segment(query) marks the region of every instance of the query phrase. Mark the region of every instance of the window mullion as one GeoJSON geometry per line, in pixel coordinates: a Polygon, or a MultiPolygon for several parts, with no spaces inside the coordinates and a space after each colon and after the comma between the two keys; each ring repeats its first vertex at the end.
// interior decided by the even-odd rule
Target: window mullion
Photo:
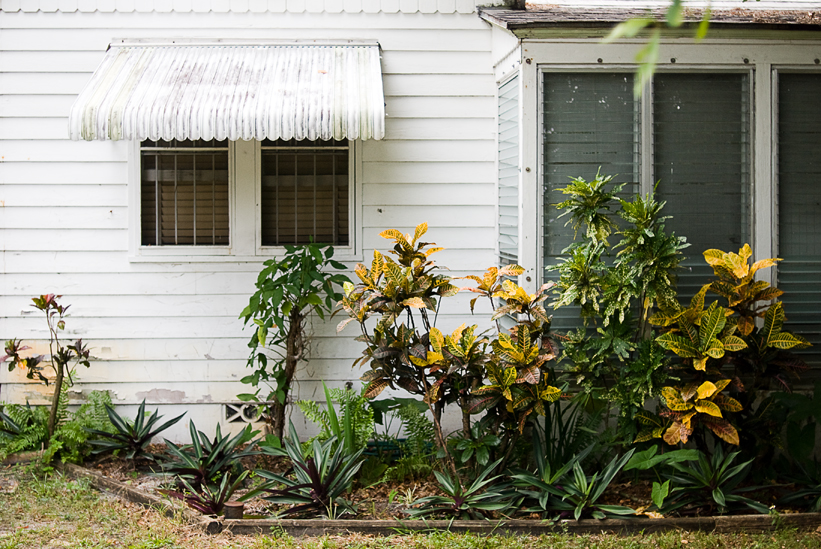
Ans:
{"type": "Polygon", "coordinates": [[[654,171],[653,167],[654,157],[653,124],[653,89],[652,80],[644,85],[642,96],[639,100],[640,117],[641,121],[639,131],[640,132],[638,145],[640,158],[640,194],[647,195],[653,190],[654,182],[654,171]]]}

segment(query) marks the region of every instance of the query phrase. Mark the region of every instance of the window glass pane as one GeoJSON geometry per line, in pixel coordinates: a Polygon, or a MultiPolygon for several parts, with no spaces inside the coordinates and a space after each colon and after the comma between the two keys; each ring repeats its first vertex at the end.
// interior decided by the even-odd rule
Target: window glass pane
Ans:
{"type": "Polygon", "coordinates": [[[518,116],[519,106],[519,80],[517,75],[499,88],[498,109],[498,190],[499,210],[498,215],[499,231],[498,240],[500,266],[518,263],[519,234],[518,230],[519,218],[519,120],[518,116]]]}
{"type": "MultiPolygon", "coordinates": [[[[640,116],[638,105],[633,96],[633,75],[628,73],[544,73],[544,93],[543,104],[544,242],[543,255],[545,267],[558,264],[560,253],[574,240],[572,227],[565,227],[566,217],[559,219],[560,211],[554,206],[564,200],[564,196],[558,189],[566,187],[571,178],[579,177],[592,181],[600,168],[602,174],[615,176],[614,182],[628,182],[623,193],[629,197],[638,191],[640,156],[639,152],[640,116]]],[[[578,308],[564,307],[554,312],[553,328],[562,331],[580,325],[578,308]]],[[[544,280],[557,280],[558,273],[546,269],[544,280]]]]}
{"type": "Polygon", "coordinates": [[[341,245],[349,244],[348,218],[349,204],[348,163],[349,153],[347,142],[265,141],[262,147],[262,245],[269,246],[292,244],[303,244],[311,242],[341,245]]]}
{"type": "Polygon", "coordinates": [[[143,142],[141,154],[141,245],[229,245],[228,164],[227,147],[225,143],[180,141],[143,142]],[[205,146],[208,150],[196,150],[205,146]]]}
{"type": "Polygon", "coordinates": [[[680,236],[685,236],[691,245],[685,251],[684,271],[679,273],[679,298],[686,303],[712,275],[712,270],[704,261],[702,251],[713,248],[736,252],[749,238],[749,202],[750,128],[749,79],[747,74],[656,74],[654,81],[653,111],[654,123],[654,180],[659,182],[657,197],[666,202],[664,214],[673,218],[666,221],[667,228],[680,236]]]}
{"type": "Polygon", "coordinates": [[[814,347],[800,352],[813,367],[821,367],[821,153],[821,74],[781,74],[779,76],[778,125],[778,183],[779,255],[783,260],[778,267],[778,287],[784,291],[783,299],[787,320],[787,328],[808,338],[814,347]]]}

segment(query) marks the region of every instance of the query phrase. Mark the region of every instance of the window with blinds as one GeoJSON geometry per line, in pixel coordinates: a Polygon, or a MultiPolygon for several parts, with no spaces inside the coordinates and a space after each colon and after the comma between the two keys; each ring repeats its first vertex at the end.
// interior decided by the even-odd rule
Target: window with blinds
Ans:
{"type": "Polygon", "coordinates": [[[227,246],[229,242],[229,192],[228,147],[227,142],[178,140],[166,141],[143,141],[141,148],[141,243],[145,246],[227,246]]]}
{"type": "Polygon", "coordinates": [[[821,367],[821,155],[821,73],[785,73],[781,72],[778,76],[778,254],[783,260],[778,266],[778,287],[785,292],[782,299],[787,317],[786,328],[806,337],[814,345],[809,349],[798,351],[812,367],[821,367]]]}
{"type": "MultiPolygon", "coordinates": [[[[667,229],[687,238],[691,246],[685,250],[684,269],[679,273],[679,296],[684,303],[710,278],[712,271],[704,262],[702,252],[710,247],[735,252],[750,238],[750,85],[748,73],[725,74],[707,73],[657,73],[650,93],[636,100],[633,95],[633,75],[618,73],[548,73],[544,73],[543,123],[544,223],[543,255],[545,267],[556,264],[562,251],[575,237],[555,207],[564,197],[559,191],[573,177],[594,178],[599,167],[603,174],[616,176],[615,182],[627,182],[623,192],[627,199],[639,192],[641,157],[652,157],[653,174],[644,174],[647,182],[658,182],[657,198],[667,202],[663,214],[672,217],[666,221],[667,229]],[[642,111],[652,121],[651,132],[641,132],[642,111]]],[[[554,326],[558,329],[579,325],[578,310],[568,307],[555,312],[554,326]]],[[[545,280],[557,279],[557,272],[546,270],[545,280]]]]}
{"type": "Polygon", "coordinates": [[[666,229],[686,238],[690,246],[684,250],[683,268],[678,274],[679,299],[685,304],[713,275],[712,268],[704,262],[703,251],[713,248],[736,252],[745,243],[749,242],[750,134],[750,91],[748,74],[719,74],[701,73],[679,74],[660,73],[655,76],[653,84],[653,181],[658,182],[657,199],[667,201],[662,214],[672,217],[666,221],[666,229]]]}
{"type": "MultiPolygon", "coordinates": [[[[574,239],[573,229],[565,225],[567,220],[555,206],[566,198],[560,191],[576,176],[591,181],[600,169],[602,174],[613,175],[616,183],[628,183],[623,190],[626,197],[639,191],[640,150],[639,143],[641,117],[638,104],[633,100],[633,73],[559,73],[549,72],[543,75],[543,151],[544,197],[543,210],[544,220],[543,257],[545,281],[558,280],[558,273],[547,268],[558,264],[561,253],[574,239]]],[[[553,313],[553,329],[561,331],[577,327],[581,324],[577,307],[562,307],[553,313]]]]}
{"type": "Polygon", "coordinates": [[[262,142],[262,190],[261,194],[262,246],[273,246],[303,244],[311,242],[339,245],[349,245],[349,162],[350,148],[347,141],[275,141],[267,140],[262,142]]]}
{"type": "Polygon", "coordinates": [[[501,266],[518,263],[519,231],[519,79],[517,75],[500,86],[498,92],[498,232],[499,261],[501,266]]]}

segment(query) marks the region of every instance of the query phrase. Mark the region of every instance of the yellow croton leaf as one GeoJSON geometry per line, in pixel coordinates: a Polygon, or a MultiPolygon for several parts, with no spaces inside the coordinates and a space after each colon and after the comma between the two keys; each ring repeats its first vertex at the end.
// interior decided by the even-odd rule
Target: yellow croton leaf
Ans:
{"type": "Polygon", "coordinates": [[[722,417],[721,411],[719,407],[714,403],[708,400],[703,400],[696,402],[695,407],[698,412],[707,414],[713,416],[718,417],[722,417]]]}
{"type": "Polygon", "coordinates": [[[461,339],[463,333],[466,328],[466,324],[464,323],[457,328],[452,332],[451,339],[454,343],[458,343],[461,339]]]}
{"type": "Polygon", "coordinates": [[[434,247],[425,251],[425,256],[428,257],[435,253],[436,253],[445,249],[444,247],[434,247]]]}
{"type": "Polygon", "coordinates": [[[693,365],[696,370],[702,371],[706,371],[706,367],[707,357],[703,358],[694,359],[693,361],[693,365]]]}
{"type": "Polygon", "coordinates": [[[425,302],[419,297],[412,297],[402,301],[401,305],[414,308],[420,309],[425,308],[425,302]]]}
{"type": "Polygon", "coordinates": [[[441,352],[443,347],[445,343],[445,339],[441,331],[438,328],[434,327],[430,329],[429,338],[432,347],[436,352],[441,352]]]}
{"type": "Polygon", "coordinates": [[[525,269],[517,264],[511,264],[503,267],[499,270],[499,274],[503,276],[518,276],[524,273],[525,269]]]}
{"type": "Polygon", "coordinates": [[[398,238],[402,238],[403,236],[401,232],[395,229],[388,229],[379,233],[379,237],[380,236],[386,239],[392,239],[396,240],[398,238]]]}
{"type": "Polygon", "coordinates": [[[539,396],[541,399],[550,402],[554,402],[558,400],[561,396],[561,391],[559,388],[552,386],[548,386],[539,392],[539,396]]]}
{"type": "Polygon", "coordinates": [[[770,258],[766,259],[763,259],[755,262],[750,269],[750,273],[751,275],[758,271],[758,270],[771,267],[777,264],[782,259],[778,258],[770,258]]]}
{"type": "Polygon", "coordinates": [[[714,394],[720,393],[722,391],[731,383],[731,379],[723,379],[713,382],[716,388],[714,394]]]}
{"type": "Polygon", "coordinates": [[[427,222],[423,222],[416,226],[414,235],[413,240],[414,245],[418,239],[427,232],[428,226],[427,222]]]}
{"type": "Polygon", "coordinates": [[[719,264],[723,261],[724,253],[723,251],[716,249],[709,249],[705,251],[704,250],[703,254],[705,261],[711,266],[719,264]]]}
{"type": "Polygon", "coordinates": [[[700,400],[707,399],[713,396],[717,391],[717,386],[713,383],[709,381],[706,381],[700,385],[697,390],[697,399],[700,400]]]}

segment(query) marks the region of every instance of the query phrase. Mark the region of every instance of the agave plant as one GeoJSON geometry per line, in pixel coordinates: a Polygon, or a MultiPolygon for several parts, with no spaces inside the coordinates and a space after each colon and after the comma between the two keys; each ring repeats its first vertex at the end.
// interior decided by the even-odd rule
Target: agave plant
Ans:
{"type": "Polygon", "coordinates": [[[501,458],[487,466],[470,486],[464,488],[459,477],[435,471],[434,474],[446,496],[430,496],[414,501],[411,508],[406,512],[413,518],[424,517],[430,515],[445,515],[459,519],[479,519],[488,518],[489,513],[493,511],[501,511],[511,507],[514,503],[510,496],[498,487],[490,486],[501,476],[487,477],[501,462],[501,458]]]}
{"type": "Polygon", "coordinates": [[[294,424],[290,424],[290,436],[284,439],[284,452],[290,459],[293,466],[295,479],[262,470],[256,471],[256,475],[268,480],[265,483],[241,497],[241,502],[263,493],[268,494],[262,497],[271,503],[294,505],[280,514],[287,515],[314,512],[334,518],[347,513],[355,514],[353,507],[341,497],[352,485],[355,476],[363,464],[362,455],[364,447],[349,455],[342,446],[333,451],[336,444],[336,436],[324,441],[314,440],[312,446],[312,456],[306,458],[302,451],[301,445],[294,424]]]}
{"type": "Polygon", "coordinates": [[[573,464],[573,473],[572,477],[568,475],[562,485],[556,485],[556,494],[560,499],[554,497],[550,505],[553,510],[572,513],[576,521],[588,515],[595,519],[618,518],[635,514],[635,510],[625,506],[600,504],[598,501],[613,479],[629,460],[635,450],[632,449],[620,458],[614,457],[601,473],[596,473],[591,476],[586,474],[577,460],[573,464]]]}
{"type": "Polygon", "coordinates": [[[734,452],[725,455],[721,446],[717,445],[714,453],[710,459],[700,451],[697,461],[690,465],[679,463],[669,463],[675,472],[668,476],[674,487],[671,491],[667,503],[660,511],[666,514],[678,510],[687,505],[707,506],[721,514],[745,507],[760,513],[769,513],[767,505],[740,495],[761,488],[754,486],[739,488],[739,484],[746,478],[751,468],[752,460],[736,465],[731,464],[741,452],[734,452]]]}
{"type": "Polygon", "coordinates": [[[232,481],[232,473],[223,474],[219,483],[203,483],[197,490],[181,476],[179,479],[183,487],[183,491],[161,490],[160,492],[173,498],[181,500],[194,509],[206,515],[222,515],[226,503],[248,475],[249,471],[243,471],[237,478],[232,481]]]}
{"type": "Polygon", "coordinates": [[[524,496],[528,506],[524,511],[530,513],[538,513],[545,519],[558,510],[556,506],[565,507],[560,500],[564,495],[559,487],[570,470],[587,456],[594,447],[592,445],[573,457],[561,467],[555,468],[551,465],[541,440],[541,436],[538,432],[534,432],[533,439],[533,452],[537,468],[536,473],[525,470],[516,470],[512,476],[514,487],[524,496]]]}
{"type": "Polygon", "coordinates": [[[192,444],[181,447],[166,439],[167,450],[176,459],[168,461],[162,464],[163,470],[177,476],[181,482],[187,482],[197,491],[209,483],[226,475],[237,468],[240,464],[240,459],[257,454],[253,449],[253,442],[243,450],[239,450],[240,446],[251,441],[258,431],[252,431],[250,424],[238,434],[232,438],[228,435],[222,436],[220,426],[217,425],[215,437],[212,441],[202,432],[197,430],[192,420],[189,425],[192,444]]]}
{"type": "Polygon", "coordinates": [[[184,413],[156,427],[155,426],[163,416],[159,415],[157,409],[146,420],[145,405],[145,400],[143,400],[133,421],[123,419],[111,406],[105,406],[109,419],[117,432],[113,433],[95,429],[86,429],[87,432],[100,438],[88,441],[95,448],[91,453],[96,454],[113,451],[124,451],[124,458],[132,460],[141,458],[155,461],[155,456],[145,450],[153,437],[177,423],[186,414],[184,413]]]}

